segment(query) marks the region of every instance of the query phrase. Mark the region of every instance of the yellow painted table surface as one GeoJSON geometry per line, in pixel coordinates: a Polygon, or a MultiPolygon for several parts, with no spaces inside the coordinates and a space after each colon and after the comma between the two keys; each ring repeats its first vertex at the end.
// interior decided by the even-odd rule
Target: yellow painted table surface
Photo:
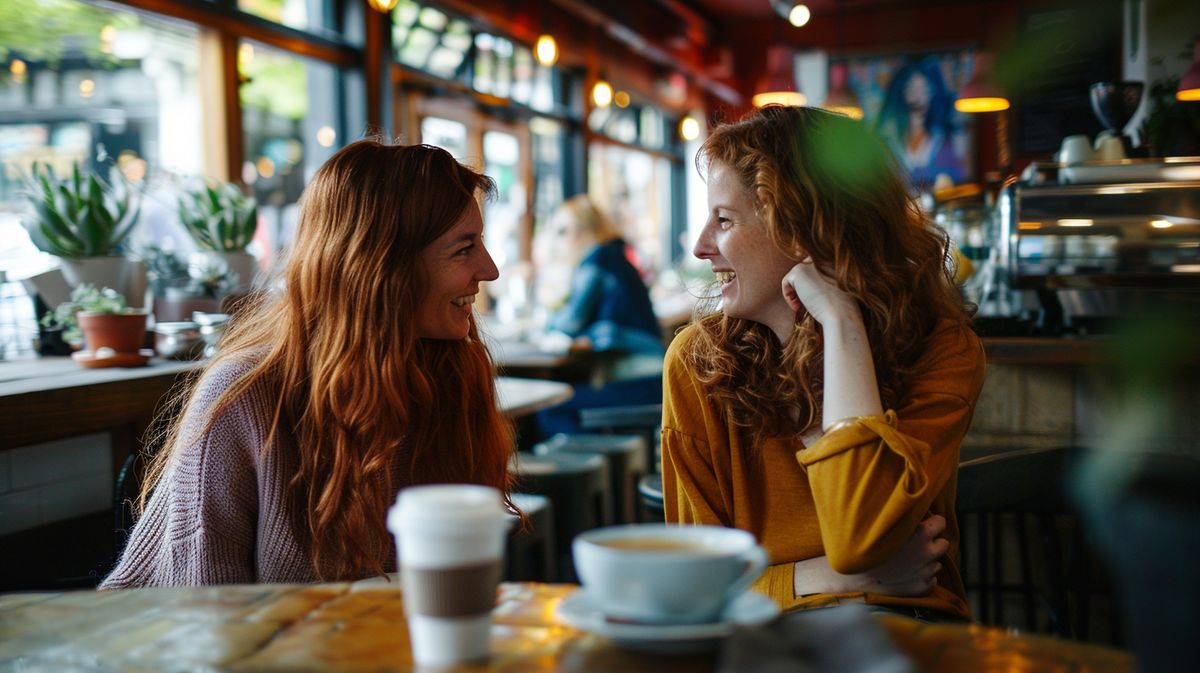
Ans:
{"type": "MultiPolygon", "coordinates": [[[[0,595],[0,671],[240,671],[405,672],[414,670],[401,598],[396,585],[371,580],[352,584],[292,585],[256,585],[0,595]]],[[[558,624],[553,613],[561,599],[577,588],[573,585],[503,584],[493,619],[491,660],[459,669],[463,671],[567,671],[657,673],[713,671],[716,654],[654,655],[620,650],[606,639],[558,624]]],[[[925,625],[902,617],[880,617],[901,651],[909,655],[923,672],[1032,673],[1054,671],[1132,673],[1135,664],[1127,652],[1044,637],[1012,634],[993,628],[958,625],[925,625]]]]}

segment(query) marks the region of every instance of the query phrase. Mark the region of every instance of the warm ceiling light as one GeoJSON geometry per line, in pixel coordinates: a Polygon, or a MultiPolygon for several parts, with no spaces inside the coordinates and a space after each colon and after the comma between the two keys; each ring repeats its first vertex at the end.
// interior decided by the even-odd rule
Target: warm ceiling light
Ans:
{"type": "Polygon", "coordinates": [[[796,27],[801,27],[808,23],[811,17],[811,12],[807,6],[802,2],[797,2],[794,0],[770,0],[770,3],[776,14],[785,19],[792,25],[796,27]]]}
{"type": "Polygon", "coordinates": [[[613,101],[614,92],[612,87],[605,79],[601,78],[594,85],[592,91],[592,100],[596,107],[601,108],[607,108],[613,101]]]}
{"type": "Polygon", "coordinates": [[[807,98],[803,93],[792,91],[772,91],[755,94],[751,100],[752,105],[759,108],[773,104],[787,106],[803,106],[807,102],[807,98]]]}
{"type": "Polygon", "coordinates": [[[323,147],[332,147],[336,139],[336,131],[330,126],[326,125],[319,128],[316,133],[317,143],[323,147]]]}
{"type": "Polygon", "coordinates": [[[1165,229],[1170,228],[1174,225],[1171,221],[1164,219],[1155,219],[1150,222],[1150,225],[1154,228],[1161,229],[1165,229]]]}
{"type": "Polygon", "coordinates": [[[536,60],[542,65],[548,67],[553,65],[557,62],[559,55],[558,47],[554,37],[548,34],[542,34],[537,38],[534,51],[536,60]]]}
{"type": "Polygon", "coordinates": [[[807,6],[801,3],[797,3],[788,13],[788,20],[791,25],[795,27],[801,27],[807,24],[811,17],[811,12],[807,6]]]}
{"type": "Polygon", "coordinates": [[[961,88],[955,101],[955,109],[964,113],[980,113],[1001,111],[1010,108],[1010,103],[1000,88],[992,79],[991,66],[991,58],[989,54],[978,53],[975,58],[975,68],[970,80],[961,88]]]}
{"type": "Polygon", "coordinates": [[[776,104],[788,106],[804,106],[807,101],[805,95],[798,90],[793,72],[792,49],[785,47],[772,47],[768,50],[766,73],[759,81],[751,100],[752,105],[760,108],[770,104],[776,104]]]}
{"type": "Polygon", "coordinates": [[[95,86],[94,80],[90,79],[82,79],[79,84],[79,95],[84,98],[89,98],[94,94],[95,86]]]}
{"type": "Polygon", "coordinates": [[[387,14],[398,4],[399,0],[368,0],[368,4],[373,8],[380,12],[387,14]]]}
{"type": "Polygon", "coordinates": [[[1189,69],[1182,75],[1179,86],[1176,93],[1177,100],[1191,102],[1200,101],[1200,41],[1197,41],[1194,48],[1194,55],[1193,62],[1189,69]]]}
{"type": "Polygon", "coordinates": [[[827,110],[841,114],[854,119],[863,119],[864,113],[855,94],[848,86],[848,68],[846,63],[833,63],[830,68],[830,76],[831,90],[821,107],[827,110]]]}
{"type": "Polygon", "coordinates": [[[686,141],[691,141],[696,139],[700,133],[700,126],[698,120],[691,115],[686,115],[681,120],[679,126],[679,132],[681,137],[686,141]]]}
{"type": "Polygon", "coordinates": [[[1091,227],[1094,223],[1092,219],[1080,218],[1065,218],[1057,220],[1057,225],[1063,227],[1091,227]]]}
{"type": "Polygon", "coordinates": [[[624,108],[628,107],[631,101],[628,93],[624,91],[616,91],[613,98],[613,101],[618,108],[624,108]]]}

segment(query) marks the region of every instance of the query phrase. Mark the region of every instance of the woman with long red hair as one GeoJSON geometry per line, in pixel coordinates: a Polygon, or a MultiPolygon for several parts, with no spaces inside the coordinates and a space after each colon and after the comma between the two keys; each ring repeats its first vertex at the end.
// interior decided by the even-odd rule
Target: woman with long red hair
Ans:
{"type": "Polygon", "coordinates": [[[664,368],[663,472],[666,516],[669,521],[725,525],[754,531],[775,562],[754,587],[790,610],[858,602],[919,617],[968,618],[969,612],[959,571],[954,501],[959,445],[969,426],[984,377],[984,353],[949,273],[946,240],[912,201],[905,177],[882,142],[855,120],[814,108],[767,107],[736,123],[717,127],[702,146],[698,161],[707,176],[709,213],[693,253],[712,265],[720,290],[720,306],[678,334],[668,351],[664,368]]]}
{"type": "Polygon", "coordinates": [[[458,163],[444,150],[428,146],[400,146],[364,139],[341,149],[320,168],[303,194],[296,240],[284,271],[282,289],[267,293],[238,314],[215,357],[186,397],[185,413],[170,426],[163,449],[153,459],[138,503],[141,513],[121,558],[101,587],[354,580],[395,570],[394,548],[385,525],[386,512],[399,488],[414,484],[452,482],[485,484],[509,493],[507,462],[514,445],[511,427],[497,407],[493,363],[478,333],[471,307],[483,281],[497,279],[498,270],[484,247],[478,197],[494,193],[494,181],[458,163]]]}

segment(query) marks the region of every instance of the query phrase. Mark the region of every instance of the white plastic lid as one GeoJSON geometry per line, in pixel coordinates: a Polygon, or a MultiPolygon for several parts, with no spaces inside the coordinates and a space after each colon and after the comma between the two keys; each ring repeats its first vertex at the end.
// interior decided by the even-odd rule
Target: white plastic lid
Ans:
{"type": "Polygon", "coordinates": [[[399,491],[395,505],[389,510],[388,528],[394,535],[403,528],[437,529],[447,527],[477,526],[493,527],[507,518],[500,491],[492,487],[469,484],[439,484],[409,487],[399,491]]]}

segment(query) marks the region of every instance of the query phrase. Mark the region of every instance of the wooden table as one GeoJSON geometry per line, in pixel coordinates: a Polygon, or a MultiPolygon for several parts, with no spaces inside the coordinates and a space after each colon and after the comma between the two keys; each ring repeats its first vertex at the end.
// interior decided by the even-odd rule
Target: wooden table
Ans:
{"type": "MultiPolygon", "coordinates": [[[[401,597],[395,583],[387,584],[380,579],[351,584],[295,585],[251,585],[219,587],[0,595],[0,669],[27,670],[122,671],[230,670],[239,671],[405,672],[414,670],[401,597]]],[[[713,671],[716,657],[714,653],[664,656],[624,651],[603,637],[583,633],[559,623],[554,616],[557,605],[575,585],[503,584],[493,616],[491,661],[456,671],[546,671],[684,673],[713,671]]],[[[987,673],[1072,671],[1098,673],[1132,673],[1135,664],[1127,652],[1038,636],[1017,635],[993,628],[959,625],[928,626],[903,617],[879,617],[899,649],[925,673],[987,673]]]]}

